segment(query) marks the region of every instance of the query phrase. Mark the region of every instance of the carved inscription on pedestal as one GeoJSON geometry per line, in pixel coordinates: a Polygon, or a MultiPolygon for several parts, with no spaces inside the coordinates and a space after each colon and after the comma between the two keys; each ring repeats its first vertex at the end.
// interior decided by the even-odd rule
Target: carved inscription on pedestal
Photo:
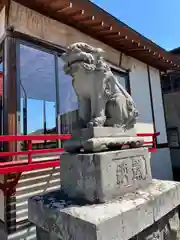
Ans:
{"type": "Polygon", "coordinates": [[[147,172],[145,160],[142,156],[135,156],[137,157],[133,157],[132,160],[132,173],[133,175],[132,180],[146,180],[147,172]]]}
{"type": "Polygon", "coordinates": [[[128,177],[128,167],[127,163],[123,162],[121,164],[117,164],[116,174],[117,178],[117,185],[121,186],[122,185],[126,185],[124,186],[128,185],[128,180],[129,182],[128,177]]]}
{"type": "Polygon", "coordinates": [[[125,159],[113,159],[116,163],[116,182],[118,187],[125,187],[133,184],[134,181],[140,181],[147,180],[148,174],[145,158],[143,156],[139,155],[139,156],[132,157],[125,159]]]}

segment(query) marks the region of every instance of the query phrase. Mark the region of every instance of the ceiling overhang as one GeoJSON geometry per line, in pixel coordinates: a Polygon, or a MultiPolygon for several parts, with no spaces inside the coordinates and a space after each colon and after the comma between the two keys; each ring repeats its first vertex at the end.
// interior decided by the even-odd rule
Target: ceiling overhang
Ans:
{"type": "Polygon", "coordinates": [[[180,69],[180,59],[176,56],[160,47],[151,41],[135,31],[106,12],[94,4],[87,0],[70,0],[72,1],[64,0],[29,0],[31,1],[23,0],[14,0],[34,10],[61,22],[74,27],[87,34],[99,40],[124,53],[148,64],[157,68],[161,70],[167,70],[171,69],[176,70],[180,69]]]}

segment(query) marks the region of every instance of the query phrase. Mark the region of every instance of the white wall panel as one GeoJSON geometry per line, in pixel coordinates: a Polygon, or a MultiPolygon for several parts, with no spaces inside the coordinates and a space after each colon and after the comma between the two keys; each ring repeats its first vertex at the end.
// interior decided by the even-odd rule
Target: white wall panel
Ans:
{"type": "MultiPolygon", "coordinates": [[[[151,105],[150,94],[148,78],[147,65],[135,59],[131,58],[127,64],[131,66],[130,79],[131,94],[134,100],[140,115],[136,125],[136,132],[139,133],[149,133],[154,132],[153,124],[152,111],[151,105]]],[[[146,141],[150,141],[152,140],[151,136],[150,138],[145,138],[146,141]]]]}
{"type": "Polygon", "coordinates": [[[150,73],[151,85],[152,97],[154,114],[156,131],[159,132],[160,132],[160,136],[157,139],[158,143],[167,143],[166,125],[164,115],[164,109],[163,104],[161,87],[159,70],[158,70],[154,68],[150,67],[150,73]]]}

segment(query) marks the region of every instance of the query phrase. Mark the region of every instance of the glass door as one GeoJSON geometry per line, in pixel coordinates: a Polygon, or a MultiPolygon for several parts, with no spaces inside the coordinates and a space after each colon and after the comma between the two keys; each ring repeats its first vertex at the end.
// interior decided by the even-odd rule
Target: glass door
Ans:
{"type": "MultiPolygon", "coordinates": [[[[20,45],[20,90],[21,96],[20,107],[21,111],[20,115],[21,127],[21,134],[28,135],[53,134],[57,132],[56,121],[56,98],[55,65],[55,59],[54,55],[38,49],[21,44],[20,45]]],[[[56,147],[57,141],[53,142],[47,141],[37,141],[33,143],[33,148],[56,147]]]]}

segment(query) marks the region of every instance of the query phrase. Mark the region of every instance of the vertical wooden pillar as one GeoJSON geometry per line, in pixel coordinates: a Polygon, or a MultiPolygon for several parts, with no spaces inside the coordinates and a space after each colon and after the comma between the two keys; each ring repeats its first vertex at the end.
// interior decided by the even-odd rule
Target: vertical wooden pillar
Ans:
{"type": "MultiPolygon", "coordinates": [[[[16,75],[17,77],[16,70],[16,39],[13,38],[9,36],[7,36],[4,43],[4,83],[3,110],[3,134],[6,135],[16,135],[17,133],[17,86],[16,75]]],[[[5,144],[5,151],[16,151],[17,147],[16,149],[17,144],[14,142],[10,142],[12,143],[5,144]]]]}
{"type": "MultiPolygon", "coordinates": [[[[16,40],[12,37],[7,35],[4,42],[4,84],[3,88],[4,92],[3,97],[3,135],[17,135],[17,99],[18,91],[16,78],[17,74],[16,69],[16,40]]],[[[5,195],[5,222],[6,228],[8,233],[13,233],[16,229],[16,197],[14,196],[9,197],[5,195]]],[[[4,147],[4,151],[17,151],[17,146],[16,142],[11,142],[9,143],[5,143],[3,147],[4,147]]],[[[16,175],[5,175],[5,182],[11,181],[16,175]]],[[[7,161],[11,161],[12,157],[6,159],[7,161]]]]}

